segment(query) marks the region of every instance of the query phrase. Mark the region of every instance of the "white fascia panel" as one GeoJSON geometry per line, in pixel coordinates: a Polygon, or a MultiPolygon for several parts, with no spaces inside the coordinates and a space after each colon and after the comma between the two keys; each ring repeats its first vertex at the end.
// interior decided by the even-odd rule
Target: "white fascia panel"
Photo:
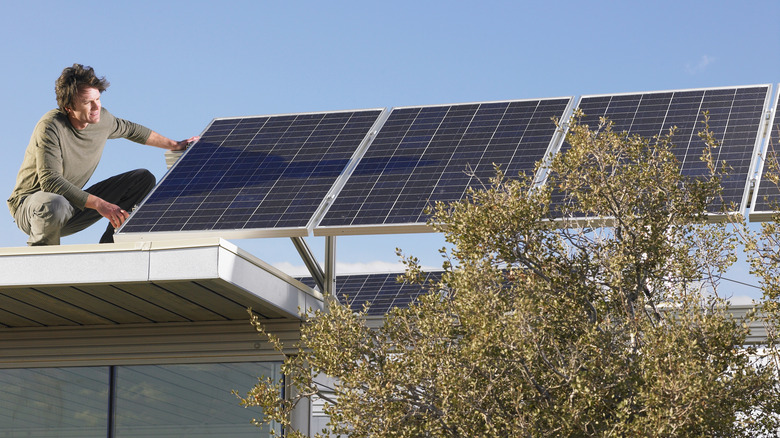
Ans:
{"type": "Polygon", "coordinates": [[[124,249],[112,250],[106,245],[90,245],[85,252],[76,252],[59,250],[49,251],[37,251],[33,248],[21,248],[10,254],[0,253],[0,286],[37,286],[79,283],[113,283],[146,281],[148,277],[149,253],[145,251],[128,251],[124,249]]]}
{"type": "Polygon", "coordinates": [[[322,295],[284,273],[251,255],[239,250],[227,242],[222,242],[219,255],[219,278],[253,294],[257,298],[266,302],[291,316],[299,317],[301,313],[310,310],[324,310],[324,300],[322,295]]]}
{"type": "Polygon", "coordinates": [[[218,267],[219,246],[206,246],[202,247],[177,248],[149,251],[149,281],[180,280],[214,279],[219,277],[218,267]]]}

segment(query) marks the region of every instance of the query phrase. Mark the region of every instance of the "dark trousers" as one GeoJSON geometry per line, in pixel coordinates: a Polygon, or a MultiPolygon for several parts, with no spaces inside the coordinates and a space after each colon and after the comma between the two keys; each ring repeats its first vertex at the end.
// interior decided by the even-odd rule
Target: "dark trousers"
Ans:
{"type": "MultiPolygon", "coordinates": [[[[130,213],[135,206],[143,200],[156,184],[156,179],[152,173],[145,169],[136,169],[101,181],[86,189],[85,191],[106,201],[117,205],[130,213]]],[[[94,209],[85,209],[77,212],[64,226],[61,235],[65,236],[83,230],[103,217],[94,209]]],[[[114,227],[109,223],[99,243],[113,243],[114,227]]]]}
{"type": "MultiPolygon", "coordinates": [[[[82,210],[75,209],[61,195],[39,192],[26,197],[16,214],[16,221],[20,228],[30,236],[28,245],[54,245],[59,244],[60,237],[76,233],[90,226],[103,217],[95,210],[86,208],[82,210]]],[[[112,203],[129,212],[151,191],[156,182],[154,175],[146,169],[137,169],[107,179],[89,187],[85,191],[106,201],[112,203]]],[[[114,230],[110,222],[99,243],[112,243],[114,230]]]]}

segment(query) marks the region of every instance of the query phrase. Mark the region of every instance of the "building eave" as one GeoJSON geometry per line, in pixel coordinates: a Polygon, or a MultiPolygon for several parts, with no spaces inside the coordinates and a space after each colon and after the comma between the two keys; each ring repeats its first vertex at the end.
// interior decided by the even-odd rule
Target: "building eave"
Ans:
{"type": "Polygon", "coordinates": [[[247,320],[247,308],[266,319],[299,319],[300,311],[308,309],[323,309],[324,301],[321,294],[223,239],[190,241],[126,243],[40,247],[0,248],[0,327],[99,326],[118,324],[135,324],[247,320]]]}

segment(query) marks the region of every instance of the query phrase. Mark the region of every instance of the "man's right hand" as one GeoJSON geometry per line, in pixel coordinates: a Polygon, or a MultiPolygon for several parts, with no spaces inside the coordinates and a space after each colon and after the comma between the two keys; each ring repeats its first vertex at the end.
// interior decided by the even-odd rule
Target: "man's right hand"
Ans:
{"type": "Polygon", "coordinates": [[[116,205],[108,202],[94,195],[90,194],[87,199],[86,206],[88,208],[95,209],[102,216],[108,219],[113,227],[116,229],[120,227],[129,216],[129,213],[116,205]]]}

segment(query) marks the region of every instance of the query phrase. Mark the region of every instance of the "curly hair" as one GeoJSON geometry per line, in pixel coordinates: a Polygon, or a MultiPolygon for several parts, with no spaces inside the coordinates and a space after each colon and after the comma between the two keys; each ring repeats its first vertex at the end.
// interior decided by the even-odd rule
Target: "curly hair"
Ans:
{"type": "Polygon", "coordinates": [[[55,89],[58,107],[64,112],[70,107],[79,91],[80,87],[85,86],[97,88],[101,93],[109,87],[109,82],[103,77],[97,77],[92,67],[75,63],[70,67],[66,67],[55,83],[55,89]]]}

